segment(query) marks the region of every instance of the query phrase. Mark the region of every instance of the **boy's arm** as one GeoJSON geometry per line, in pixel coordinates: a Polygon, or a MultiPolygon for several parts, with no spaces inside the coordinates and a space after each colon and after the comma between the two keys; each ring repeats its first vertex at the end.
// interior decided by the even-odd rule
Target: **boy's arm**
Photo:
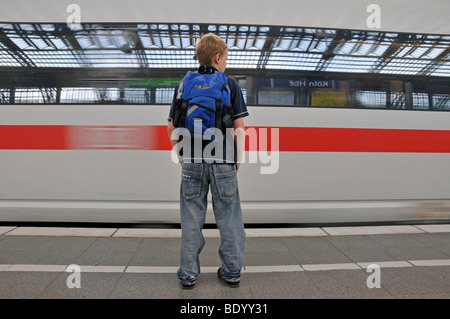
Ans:
{"type": "MultiPolygon", "coordinates": [[[[174,133],[175,129],[176,129],[171,121],[169,121],[168,124],[168,135],[172,146],[172,150],[175,147],[178,142],[178,138],[176,133],[174,133]],[[172,137],[174,138],[176,139],[172,139],[172,137]]],[[[183,166],[183,161],[180,162],[181,166],[183,166]]]]}
{"type": "MultiPolygon", "coordinates": [[[[177,98],[178,91],[179,89],[180,83],[178,83],[174,90],[172,101],[169,113],[168,122],[168,135],[171,142],[172,147],[173,147],[177,144],[178,140],[172,140],[172,133],[175,129],[175,128],[173,124],[175,113],[175,109],[177,98]]],[[[177,138],[179,137],[173,136],[177,138]]]]}
{"type": "Polygon", "coordinates": [[[244,118],[240,117],[242,118],[235,119],[234,122],[235,142],[236,144],[237,154],[236,171],[238,171],[241,163],[242,162],[245,148],[245,129],[244,118]]]}
{"type": "Polygon", "coordinates": [[[174,139],[172,139],[172,134],[175,129],[175,128],[172,122],[168,122],[168,134],[172,147],[172,148],[177,144],[178,140],[174,139]]]}

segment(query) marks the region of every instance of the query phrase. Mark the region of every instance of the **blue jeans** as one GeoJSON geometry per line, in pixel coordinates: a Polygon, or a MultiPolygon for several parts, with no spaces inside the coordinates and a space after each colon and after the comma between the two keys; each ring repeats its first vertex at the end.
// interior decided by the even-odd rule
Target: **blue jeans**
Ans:
{"type": "Polygon", "coordinates": [[[219,250],[219,256],[222,263],[221,276],[228,281],[239,281],[243,262],[245,238],[245,234],[240,203],[235,165],[226,164],[184,163],[182,169],[182,178],[180,190],[180,209],[182,233],[180,259],[180,267],[177,272],[178,280],[183,284],[191,284],[195,283],[200,272],[199,255],[206,242],[202,233],[202,229],[205,222],[207,207],[207,196],[210,186],[211,188],[213,209],[217,226],[220,232],[221,242],[219,250]]]}

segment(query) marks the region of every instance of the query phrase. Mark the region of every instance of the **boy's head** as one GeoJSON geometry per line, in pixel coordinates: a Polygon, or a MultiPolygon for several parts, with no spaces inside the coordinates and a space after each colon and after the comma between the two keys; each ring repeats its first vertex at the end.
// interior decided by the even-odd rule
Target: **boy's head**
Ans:
{"type": "Polygon", "coordinates": [[[219,72],[224,72],[226,67],[226,61],[228,54],[228,49],[226,43],[218,36],[214,34],[204,34],[196,44],[196,54],[200,65],[210,64],[216,68],[219,72]]]}

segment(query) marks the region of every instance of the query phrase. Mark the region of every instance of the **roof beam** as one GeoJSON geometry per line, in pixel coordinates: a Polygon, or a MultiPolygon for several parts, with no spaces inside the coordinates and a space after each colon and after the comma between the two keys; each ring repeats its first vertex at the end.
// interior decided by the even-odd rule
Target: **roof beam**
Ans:
{"type": "Polygon", "coordinates": [[[375,64],[371,70],[374,73],[378,73],[393,60],[399,52],[403,49],[405,44],[409,42],[410,36],[409,34],[398,34],[394,40],[384,52],[379,59],[375,64]]]}
{"type": "Polygon", "coordinates": [[[264,44],[261,51],[261,54],[258,61],[257,65],[257,69],[265,69],[273,48],[276,41],[281,35],[281,28],[279,27],[270,27],[264,44]]]}
{"type": "Polygon", "coordinates": [[[8,53],[19,63],[23,66],[28,67],[34,67],[36,66],[32,60],[10,39],[4,31],[4,30],[0,28],[0,43],[1,43],[8,49],[8,53]]]}
{"type": "Polygon", "coordinates": [[[55,33],[64,43],[68,48],[70,48],[73,55],[78,62],[83,67],[88,67],[91,65],[91,61],[85,56],[83,49],[77,40],[75,34],[75,32],[70,29],[67,25],[63,24],[55,24],[55,33]]]}
{"type": "Polygon", "coordinates": [[[448,48],[442,52],[420,71],[419,71],[417,75],[426,76],[430,75],[432,73],[443,63],[444,63],[447,57],[450,56],[450,47],[448,48]]]}
{"type": "MultiPolygon", "coordinates": [[[[323,71],[328,65],[331,61],[336,55],[334,51],[338,44],[340,44],[344,41],[347,41],[351,39],[351,34],[348,34],[348,31],[337,30],[334,36],[323,53],[322,58],[316,67],[316,71],[323,71]]],[[[328,38],[327,34],[323,33],[325,34],[319,34],[319,36],[316,35],[317,38],[325,39],[329,39],[328,38]]]]}

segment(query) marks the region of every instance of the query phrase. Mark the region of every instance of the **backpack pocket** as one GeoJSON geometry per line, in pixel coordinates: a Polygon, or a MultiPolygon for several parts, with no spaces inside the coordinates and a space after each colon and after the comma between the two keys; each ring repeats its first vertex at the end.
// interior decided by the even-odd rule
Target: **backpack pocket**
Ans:
{"type": "Polygon", "coordinates": [[[234,111],[232,106],[230,105],[226,105],[222,106],[224,107],[222,119],[222,126],[224,130],[228,128],[232,128],[233,127],[233,123],[234,111]]]}
{"type": "Polygon", "coordinates": [[[187,107],[186,120],[186,127],[190,132],[194,138],[203,139],[203,135],[206,129],[215,127],[215,109],[209,106],[203,105],[196,103],[192,103],[187,107]]]}

